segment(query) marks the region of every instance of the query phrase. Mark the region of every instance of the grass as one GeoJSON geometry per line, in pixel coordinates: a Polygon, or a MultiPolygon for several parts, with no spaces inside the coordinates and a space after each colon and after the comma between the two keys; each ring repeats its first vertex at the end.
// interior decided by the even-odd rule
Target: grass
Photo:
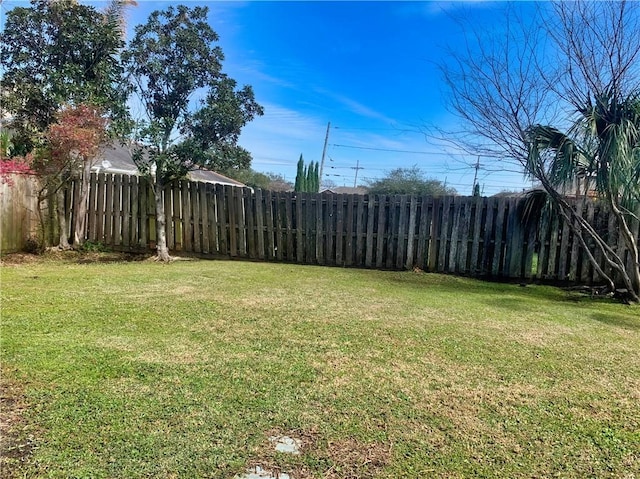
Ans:
{"type": "Polygon", "coordinates": [[[640,476],[640,308],[594,300],[549,287],[504,285],[440,275],[221,261],[177,261],[166,266],[149,261],[105,263],[47,259],[2,267],[2,314],[1,347],[4,385],[19,386],[24,407],[20,432],[29,439],[31,453],[21,461],[4,458],[6,473],[21,477],[89,478],[196,477],[231,478],[254,465],[290,473],[296,478],[541,477],[629,479],[640,476]],[[294,456],[273,452],[268,437],[284,433],[303,440],[303,454],[294,456]]]}

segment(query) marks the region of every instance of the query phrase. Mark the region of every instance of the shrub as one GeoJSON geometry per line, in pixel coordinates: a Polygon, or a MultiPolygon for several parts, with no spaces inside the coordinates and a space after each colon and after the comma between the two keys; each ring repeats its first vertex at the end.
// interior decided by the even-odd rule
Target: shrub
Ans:
{"type": "Polygon", "coordinates": [[[26,239],[24,247],[24,251],[30,254],[41,255],[45,250],[44,244],[38,237],[31,235],[26,239]]]}
{"type": "Polygon", "coordinates": [[[82,246],[81,251],[86,252],[90,252],[94,253],[101,252],[108,252],[109,248],[102,243],[101,242],[87,241],[85,242],[84,242],[82,246]]]}

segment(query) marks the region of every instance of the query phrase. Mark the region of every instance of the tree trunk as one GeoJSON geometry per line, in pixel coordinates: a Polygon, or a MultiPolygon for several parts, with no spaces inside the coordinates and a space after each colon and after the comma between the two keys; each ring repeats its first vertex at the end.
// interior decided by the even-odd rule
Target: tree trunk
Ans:
{"type": "Polygon", "coordinates": [[[156,259],[159,261],[168,262],[171,258],[168,250],[166,236],[166,218],[163,198],[162,195],[164,187],[159,177],[155,180],[154,191],[154,195],[156,206],[156,240],[157,254],[156,259]]]}
{"type": "Polygon", "coordinates": [[[61,186],[56,193],[56,207],[58,215],[59,235],[59,248],[66,250],[71,249],[68,241],[68,233],[67,218],[65,208],[65,199],[64,190],[61,186]]]}

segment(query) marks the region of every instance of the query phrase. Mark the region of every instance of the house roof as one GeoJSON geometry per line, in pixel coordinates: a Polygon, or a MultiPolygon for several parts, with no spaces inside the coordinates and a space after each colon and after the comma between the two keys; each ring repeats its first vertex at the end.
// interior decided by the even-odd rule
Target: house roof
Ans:
{"type": "MultiPolygon", "coordinates": [[[[121,174],[136,175],[140,174],[136,166],[131,157],[130,151],[122,145],[116,144],[112,144],[104,148],[92,170],[97,172],[116,173],[121,174]]],[[[187,178],[192,181],[196,181],[242,187],[247,186],[242,183],[210,170],[204,169],[197,169],[189,172],[187,178]]]]}
{"type": "Polygon", "coordinates": [[[346,194],[366,195],[368,192],[367,188],[361,187],[348,187],[344,186],[342,187],[335,187],[326,189],[321,192],[323,193],[346,194]]]}

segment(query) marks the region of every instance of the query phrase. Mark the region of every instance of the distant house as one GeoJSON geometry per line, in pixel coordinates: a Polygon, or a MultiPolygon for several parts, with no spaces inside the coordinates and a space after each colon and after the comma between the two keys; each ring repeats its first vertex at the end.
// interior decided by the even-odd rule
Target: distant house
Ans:
{"type": "Polygon", "coordinates": [[[349,194],[364,195],[368,194],[367,188],[363,187],[348,187],[344,186],[342,187],[334,187],[323,190],[321,193],[334,194],[349,194]]]}
{"type": "MultiPolygon", "coordinates": [[[[131,157],[129,150],[123,146],[115,144],[105,147],[96,163],[91,170],[95,172],[136,175],[140,174],[136,166],[131,157]]],[[[218,173],[205,169],[197,169],[189,172],[187,176],[189,180],[209,183],[243,187],[247,186],[242,183],[218,173]]]]}

